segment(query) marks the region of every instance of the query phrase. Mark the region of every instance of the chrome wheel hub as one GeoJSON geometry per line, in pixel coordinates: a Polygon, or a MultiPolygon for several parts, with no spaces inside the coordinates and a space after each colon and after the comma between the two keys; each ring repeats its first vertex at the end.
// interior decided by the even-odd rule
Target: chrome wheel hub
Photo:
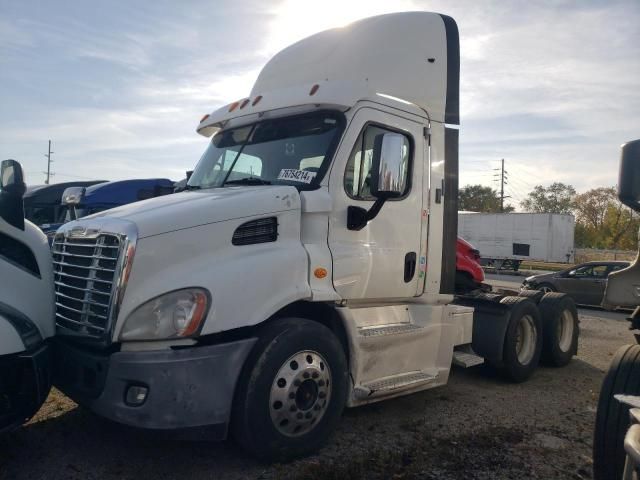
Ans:
{"type": "Polygon", "coordinates": [[[564,310],[558,324],[557,336],[559,344],[559,349],[563,352],[568,352],[572,345],[574,324],[573,317],[569,310],[564,310]]]}
{"type": "Polygon", "coordinates": [[[312,351],[301,351],[290,357],[280,368],[273,381],[270,394],[269,405],[271,420],[278,431],[282,434],[288,436],[300,436],[312,429],[315,424],[321,419],[325,412],[331,397],[331,374],[327,362],[319,353],[312,351]]]}
{"type": "Polygon", "coordinates": [[[537,332],[533,318],[529,315],[525,315],[518,322],[516,334],[516,347],[515,345],[518,360],[520,364],[525,365],[529,364],[534,356],[536,343],[537,343],[537,332]]]}

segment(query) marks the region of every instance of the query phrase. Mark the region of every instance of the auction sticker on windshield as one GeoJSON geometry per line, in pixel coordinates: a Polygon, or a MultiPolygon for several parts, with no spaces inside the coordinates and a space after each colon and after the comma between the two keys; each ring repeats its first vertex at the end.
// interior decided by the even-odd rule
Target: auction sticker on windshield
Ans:
{"type": "Polygon", "coordinates": [[[282,169],[279,174],[277,178],[279,180],[286,180],[300,182],[308,184],[315,178],[316,172],[307,171],[295,169],[282,169]]]}

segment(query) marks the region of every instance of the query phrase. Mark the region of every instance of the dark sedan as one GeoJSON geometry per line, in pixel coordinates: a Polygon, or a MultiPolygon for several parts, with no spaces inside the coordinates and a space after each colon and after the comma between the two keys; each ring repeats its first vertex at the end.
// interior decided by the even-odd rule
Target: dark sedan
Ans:
{"type": "Polygon", "coordinates": [[[560,292],[565,293],[572,297],[576,303],[588,305],[601,305],[608,276],[612,272],[629,267],[630,263],[622,261],[607,261],[605,262],[591,262],[575,265],[563,271],[530,276],[523,281],[522,289],[540,290],[546,292],[560,292]]]}

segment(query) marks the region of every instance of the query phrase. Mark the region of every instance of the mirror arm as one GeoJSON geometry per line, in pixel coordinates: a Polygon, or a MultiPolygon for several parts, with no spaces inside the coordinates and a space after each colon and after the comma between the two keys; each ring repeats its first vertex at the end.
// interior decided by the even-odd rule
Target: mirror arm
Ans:
{"type": "Polygon", "coordinates": [[[378,215],[387,198],[385,197],[378,197],[372,206],[368,211],[361,207],[353,206],[349,206],[347,210],[347,229],[358,231],[362,229],[372,220],[378,215]]]}

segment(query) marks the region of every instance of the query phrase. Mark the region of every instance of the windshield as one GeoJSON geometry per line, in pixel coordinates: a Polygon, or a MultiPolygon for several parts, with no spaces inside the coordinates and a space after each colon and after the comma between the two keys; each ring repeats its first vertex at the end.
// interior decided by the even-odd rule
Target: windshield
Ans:
{"type": "Polygon", "coordinates": [[[201,158],[188,183],[187,188],[210,188],[228,185],[267,185],[274,184],[294,185],[300,187],[315,187],[327,168],[343,127],[343,116],[335,112],[317,112],[312,114],[262,121],[246,126],[221,131],[215,135],[201,158]]]}

